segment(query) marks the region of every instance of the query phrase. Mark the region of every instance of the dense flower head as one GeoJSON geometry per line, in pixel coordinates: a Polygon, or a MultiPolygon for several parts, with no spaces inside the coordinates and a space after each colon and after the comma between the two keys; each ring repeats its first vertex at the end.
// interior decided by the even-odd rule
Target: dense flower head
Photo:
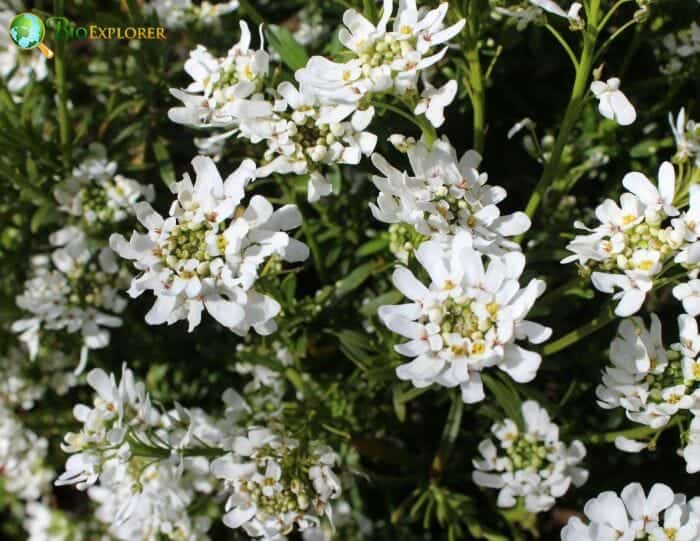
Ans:
{"type": "Polygon", "coordinates": [[[172,187],[176,197],[165,219],[147,203],[139,204],[137,218],[146,229],[146,233],[133,232],[129,241],[119,234],[111,235],[110,244],[121,257],[132,260],[141,274],[132,280],[129,294],[134,298],[147,290],[152,290],[157,300],[145,318],[148,324],[174,323],[187,318],[190,331],[199,325],[204,308],[220,323],[238,334],[245,335],[252,326],[259,334],[268,334],[277,329],[273,319],[281,306],[272,298],[257,291],[254,286],[259,276],[258,268],[274,256],[288,262],[303,261],[308,257],[308,248],[285,232],[300,225],[301,217],[295,205],[287,205],[276,210],[264,197],[255,194],[247,207],[241,205],[247,184],[255,177],[255,163],[246,159],[237,170],[223,181],[212,159],[200,156],[192,160],[196,175],[195,183],[187,175],[172,187]]]}
{"type": "Polygon", "coordinates": [[[5,491],[24,500],[33,500],[48,492],[49,485],[54,474],[45,462],[48,450],[48,441],[25,427],[10,409],[0,404],[0,480],[5,491]]]}
{"type": "Polygon", "coordinates": [[[241,124],[241,133],[254,142],[265,141],[264,165],[258,167],[257,177],[266,177],[273,173],[288,174],[310,174],[308,197],[311,202],[330,193],[331,186],[323,177],[320,166],[331,164],[358,164],[363,155],[368,155],[374,150],[377,140],[377,135],[364,131],[372,118],[355,115],[352,122],[342,120],[342,112],[333,107],[323,107],[316,96],[299,90],[289,82],[283,82],[277,87],[276,98],[270,115],[244,120],[241,124]]]}
{"type": "Polygon", "coordinates": [[[490,253],[502,253],[506,250],[519,250],[518,245],[506,238],[525,233],[530,228],[530,221],[524,213],[520,212],[502,216],[497,205],[506,197],[506,191],[501,187],[487,184],[488,175],[478,171],[482,157],[475,151],[467,151],[460,160],[447,137],[437,141],[430,148],[423,140],[408,146],[406,152],[413,172],[412,176],[391,166],[380,154],[373,154],[372,161],[383,176],[373,176],[372,180],[380,192],[376,204],[370,202],[370,208],[374,217],[380,221],[393,224],[398,223],[412,225],[418,234],[435,239],[439,239],[465,231],[472,234],[474,249],[490,253]]]}
{"type": "Polygon", "coordinates": [[[682,29],[675,33],[668,34],[663,38],[662,43],[664,50],[661,55],[665,57],[666,63],[660,66],[660,71],[668,76],[682,72],[683,66],[693,60],[691,59],[700,53],[700,25],[694,20],[689,27],[682,29]]]}
{"type": "Polygon", "coordinates": [[[231,493],[226,503],[226,513],[222,521],[230,528],[243,528],[250,537],[271,538],[289,533],[296,527],[301,531],[320,524],[323,517],[331,518],[331,502],[341,494],[340,481],[335,471],[339,458],[330,448],[316,441],[303,444],[298,440],[276,430],[265,428],[250,428],[245,436],[238,436],[233,441],[232,452],[212,462],[212,472],[219,478],[224,480],[231,493]]]}
{"type": "Polygon", "coordinates": [[[39,350],[41,332],[64,331],[68,333],[80,333],[83,341],[80,367],[85,365],[88,350],[102,348],[108,345],[110,340],[109,328],[120,327],[123,322],[118,315],[126,308],[126,300],[118,294],[130,278],[128,272],[119,265],[112,250],[106,247],[94,250],[83,231],[72,226],[54,232],[50,239],[56,248],[51,254],[33,256],[30,276],[25,285],[24,292],[16,297],[17,306],[32,315],[27,318],[15,321],[12,326],[13,331],[20,333],[20,338],[26,345],[32,358],[36,357],[39,350]]]}
{"type": "Polygon", "coordinates": [[[523,499],[525,508],[532,513],[547,511],[555,504],[556,498],[563,496],[572,484],[577,487],[583,485],[588,477],[588,471],[578,466],[586,456],[585,446],[577,440],[568,445],[560,440],[558,427],[550,420],[548,412],[535,401],[526,401],[521,406],[523,429],[519,428],[515,420],[509,419],[494,424],[491,430],[497,441],[485,439],[478,445],[482,458],[473,460],[473,464],[476,469],[472,474],[473,481],[478,485],[499,490],[497,503],[499,507],[508,508],[515,506],[519,499],[523,499]]]}
{"type": "Polygon", "coordinates": [[[25,351],[17,347],[13,347],[0,358],[0,406],[23,410],[30,410],[43,398],[49,389],[59,395],[65,395],[69,389],[77,384],[77,379],[73,371],[75,361],[62,352],[49,347],[44,351],[39,352],[38,357],[33,360],[29,358],[25,351]],[[32,365],[35,361],[39,364],[40,368],[32,365]]]}
{"type": "Polygon", "coordinates": [[[26,541],[84,541],[88,539],[85,525],[71,520],[69,516],[61,511],[51,507],[47,498],[41,500],[28,502],[25,508],[26,517],[23,524],[28,536],[26,541]]]}
{"type": "Polygon", "coordinates": [[[622,541],[645,540],[652,541],[690,541],[698,538],[700,534],[700,500],[694,498],[688,501],[684,494],[675,494],[670,487],[660,483],[653,485],[647,494],[640,483],[631,483],[623,488],[620,495],[612,491],[607,491],[588,501],[584,506],[585,522],[577,516],[571,517],[561,533],[561,541],[592,541],[604,539],[618,539],[622,541]]]}
{"type": "Polygon", "coordinates": [[[379,317],[390,330],[410,340],[394,347],[397,352],[413,360],[396,368],[398,378],[411,381],[416,387],[425,387],[435,383],[448,387],[460,386],[464,402],[471,403],[481,401],[484,397],[480,371],[493,365],[509,374],[515,381],[526,382],[534,379],[541,361],[540,355],[516,345],[516,340],[526,339],[537,345],[549,338],[552,329],[524,319],[545,288],[544,282],[534,279],[522,290],[518,281],[525,264],[525,257],[519,252],[509,252],[501,256],[491,256],[488,265],[484,265],[483,256],[473,248],[469,233],[463,232],[451,239],[448,251],[437,241],[423,242],[416,252],[416,258],[430,276],[432,282],[426,287],[408,268],[400,267],[393,274],[393,283],[411,302],[406,304],[380,306],[379,317]]]}
{"type": "Polygon", "coordinates": [[[659,170],[658,188],[640,172],[629,172],[623,179],[623,185],[627,190],[620,198],[620,204],[608,198],[597,207],[595,213],[600,225],[590,229],[580,222],[575,223],[576,227],[589,231],[584,235],[578,235],[566,248],[574,254],[563,259],[562,263],[577,261],[588,275],[592,270],[591,278],[595,288],[606,293],[614,293],[613,299],[620,300],[614,312],[621,317],[632,315],[640,309],[648,292],[653,288],[655,278],[661,274],[665,264],[689,244],[688,238],[696,240],[694,216],[699,211],[694,204],[682,215],[674,205],[676,190],[676,176],[672,164],[664,161],[659,170]]]}
{"type": "Polygon", "coordinates": [[[312,57],[303,69],[297,70],[296,77],[303,89],[318,95],[326,102],[347,104],[373,112],[373,108],[366,103],[360,103],[369,94],[391,91],[401,95],[416,89],[420,72],[440,61],[448,50],[446,46],[435,53],[432,49],[447,42],[459,33],[465,24],[464,19],[448,27],[443,26],[448,9],[448,3],[443,3],[433,10],[419,9],[414,0],[400,0],[391,30],[389,24],[393,10],[393,0],[384,0],[381,19],[375,25],[354,9],[348,9],[343,16],[344,27],[339,32],[339,40],[353,54],[353,58],[344,63],[335,63],[323,57],[312,57]]]}
{"type": "Polygon", "coordinates": [[[245,21],[240,21],[241,35],[239,42],[230,49],[225,57],[216,58],[202,44],[192,50],[185,64],[185,70],[193,80],[185,89],[171,89],[172,95],[183,102],[184,106],[172,108],[169,112],[170,119],[178,123],[198,127],[236,127],[242,118],[270,113],[271,105],[264,100],[263,92],[269,72],[269,54],[263,49],[262,32],[260,50],[251,49],[251,33],[245,21]]]}
{"type": "Polygon", "coordinates": [[[154,189],[152,185],[143,185],[136,181],[117,174],[117,163],[108,160],[105,147],[99,144],[92,144],[89,149],[89,154],[79,165],[74,168],[70,176],[53,191],[59,205],[59,209],[71,215],[82,219],[86,227],[100,226],[109,228],[135,214],[135,204],[141,200],[152,201],[154,197],[154,189]]]}
{"type": "MultiPolygon", "coordinates": [[[[604,369],[602,383],[596,390],[599,405],[606,409],[622,407],[630,420],[659,430],[681,416],[692,415],[693,420],[685,437],[686,445],[680,452],[686,460],[686,468],[689,473],[700,471],[700,449],[697,445],[698,424],[695,417],[700,411],[700,336],[695,318],[685,314],[678,316],[679,341],[666,350],[662,341],[661,324],[656,314],[652,314],[649,329],[639,317],[623,320],[618,330],[618,335],[611,343],[609,354],[613,365],[604,369]]],[[[655,441],[634,440],[620,436],[615,441],[616,446],[623,451],[636,452],[655,446],[655,441]]]]}

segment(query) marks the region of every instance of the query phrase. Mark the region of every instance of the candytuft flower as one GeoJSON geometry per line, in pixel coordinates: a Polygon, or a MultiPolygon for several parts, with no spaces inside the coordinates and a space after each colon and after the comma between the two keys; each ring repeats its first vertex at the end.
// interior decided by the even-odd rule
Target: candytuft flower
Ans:
{"type": "Polygon", "coordinates": [[[478,446],[483,459],[472,461],[476,469],[471,475],[477,486],[499,489],[497,505],[503,508],[514,507],[521,497],[524,501],[525,509],[532,513],[544,512],[552,508],[557,498],[563,496],[572,484],[577,487],[583,486],[588,477],[588,471],[578,466],[587,453],[581,441],[574,441],[568,446],[559,439],[559,428],[551,422],[547,411],[534,401],[527,401],[522,404],[521,409],[524,425],[522,431],[514,420],[506,419],[493,425],[491,430],[497,441],[495,445],[492,439],[484,439],[478,446]]]}
{"type": "Polygon", "coordinates": [[[246,335],[252,326],[259,334],[268,334],[277,329],[273,319],[280,310],[279,303],[254,289],[259,267],[273,255],[290,262],[303,261],[308,257],[308,248],[285,232],[299,226],[302,220],[295,205],[287,205],[277,210],[262,196],[253,196],[247,207],[241,206],[246,185],[255,177],[255,164],[247,159],[224,182],[211,158],[199,156],[191,161],[197,175],[194,184],[187,173],[173,188],[176,197],[165,219],[146,202],[139,205],[137,218],[147,230],[145,234],[133,232],[129,242],[120,234],[111,235],[110,244],[121,257],[134,261],[134,265],[142,274],[133,279],[129,291],[130,296],[137,297],[145,291],[152,290],[157,299],[145,320],[150,324],[174,323],[187,318],[190,332],[200,324],[202,310],[206,311],[220,323],[240,335],[246,335]]]}
{"type": "Polygon", "coordinates": [[[620,89],[620,80],[617,78],[610,78],[606,82],[598,81],[592,81],[590,88],[594,95],[599,101],[598,110],[604,117],[616,121],[619,125],[626,126],[632,124],[636,119],[636,110],[624,94],[620,89]]]}
{"type": "Polygon", "coordinates": [[[463,232],[452,239],[447,250],[436,241],[423,242],[416,252],[416,258],[429,274],[432,282],[426,287],[409,269],[400,266],[393,274],[393,283],[412,303],[380,306],[378,314],[381,320],[392,331],[410,340],[395,347],[395,351],[413,360],[396,368],[396,375],[403,380],[409,380],[417,387],[425,387],[434,383],[448,387],[460,387],[464,403],[483,401],[484,395],[480,372],[495,365],[519,383],[533,380],[541,362],[540,354],[521,348],[515,341],[525,339],[538,345],[551,336],[551,328],[524,319],[536,300],[544,292],[545,283],[535,278],[521,290],[518,280],[524,268],[525,258],[518,252],[507,253],[502,256],[492,256],[487,266],[483,263],[482,255],[473,249],[470,236],[463,232]]]}

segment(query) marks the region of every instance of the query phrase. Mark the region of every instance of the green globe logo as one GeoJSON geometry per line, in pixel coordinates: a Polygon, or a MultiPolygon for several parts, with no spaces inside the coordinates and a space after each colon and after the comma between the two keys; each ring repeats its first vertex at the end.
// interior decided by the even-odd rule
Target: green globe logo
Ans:
{"type": "Polygon", "coordinates": [[[37,16],[31,13],[21,13],[13,18],[10,24],[9,32],[12,40],[19,48],[27,50],[38,47],[47,58],[52,58],[53,52],[42,43],[45,36],[45,27],[43,21],[37,16]]]}

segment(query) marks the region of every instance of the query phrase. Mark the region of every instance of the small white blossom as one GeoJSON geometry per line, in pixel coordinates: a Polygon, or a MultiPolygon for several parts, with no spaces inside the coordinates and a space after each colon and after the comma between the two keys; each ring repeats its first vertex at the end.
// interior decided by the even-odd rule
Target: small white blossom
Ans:
{"type": "Polygon", "coordinates": [[[251,34],[246,23],[240,21],[241,35],[239,42],[230,49],[224,58],[215,58],[202,44],[190,52],[190,56],[185,65],[185,70],[193,80],[186,89],[170,89],[171,94],[182,102],[184,106],[170,109],[169,118],[174,122],[196,127],[237,127],[241,118],[269,114],[272,106],[263,99],[262,92],[269,72],[269,54],[263,49],[262,36],[260,49],[256,50],[251,49],[251,34]]]}
{"type": "Polygon", "coordinates": [[[505,250],[518,250],[518,245],[506,238],[524,233],[530,226],[530,221],[524,213],[520,212],[502,216],[497,205],[506,197],[506,191],[501,187],[487,184],[488,174],[477,171],[482,157],[474,151],[468,151],[459,160],[447,137],[434,142],[431,149],[422,141],[408,147],[407,154],[413,170],[412,176],[393,167],[380,154],[373,154],[372,161],[384,176],[375,176],[371,179],[380,192],[376,204],[370,202],[370,208],[374,217],[382,222],[394,224],[399,223],[412,225],[418,233],[427,237],[438,239],[465,231],[471,233],[475,248],[488,253],[501,253],[505,250]]]}
{"type": "Polygon", "coordinates": [[[348,113],[356,109],[361,98],[369,93],[392,91],[403,94],[408,90],[416,88],[419,72],[437,63],[446,54],[447,46],[433,54],[431,49],[450,40],[462,30],[466,20],[461,20],[446,29],[443,24],[448,10],[448,3],[444,2],[432,10],[419,10],[414,0],[401,0],[395,16],[392,30],[388,29],[393,9],[393,0],[383,0],[382,18],[375,25],[354,9],[347,10],[343,16],[344,27],[340,31],[338,36],[341,43],[354,54],[354,58],[343,64],[332,62],[322,57],[312,57],[304,68],[297,71],[296,77],[304,89],[308,89],[329,103],[349,104],[348,113]]]}
{"type": "Polygon", "coordinates": [[[563,496],[572,484],[577,487],[583,486],[588,477],[588,471],[578,466],[585,457],[586,449],[580,441],[574,441],[568,446],[559,439],[559,429],[550,419],[547,411],[534,401],[525,401],[521,408],[524,425],[522,432],[514,420],[507,419],[492,426],[492,432],[498,441],[495,445],[492,439],[483,440],[478,447],[483,459],[472,461],[476,470],[471,474],[476,485],[499,489],[497,505],[504,508],[514,507],[521,497],[528,512],[535,513],[547,511],[555,504],[556,498],[563,496]]]}
{"type": "Polygon", "coordinates": [[[632,124],[636,119],[636,110],[624,94],[620,89],[620,80],[617,78],[610,78],[606,82],[600,81],[592,81],[590,88],[594,95],[599,101],[598,110],[604,117],[615,121],[620,125],[624,126],[632,124]]]}
{"type": "Polygon", "coordinates": [[[268,428],[250,428],[245,436],[235,437],[231,453],[215,460],[211,467],[215,476],[225,481],[226,487],[231,491],[225,506],[224,524],[230,528],[243,528],[249,536],[268,539],[290,532],[296,526],[300,531],[319,526],[323,517],[331,518],[331,501],[339,497],[341,490],[340,481],[335,471],[339,458],[331,449],[316,442],[307,443],[302,449],[298,440],[284,436],[268,428]]]}
{"type": "Polygon", "coordinates": [[[538,345],[551,336],[551,328],[524,319],[536,300],[544,292],[545,283],[535,278],[522,290],[518,282],[525,264],[525,257],[517,251],[491,257],[488,266],[484,265],[481,254],[473,249],[467,232],[454,237],[447,252],[439,243],[433,241],[423,242],[416,252],[416,258],[430,275],[431,283],[427,288],[408,269],[400,267],[393,274],[393,283],[411,302],[399,305],[387,305],[379,307],[379,317],[390,330],[410,340],[394,347],[397,352],[413,359],[395,369],[399,379],[411,381],[416,387],[425,387],[435,383],[448,387],[460,386],[463,399],[467,404],[482,401],[484,396],[480,372],[486,368],[494,366],[507,373],[517,382],[527,382],[534,379],[541,361],[540,355],[516,345],[516,340],[527,340],[538,345]]]}
{"type": "Polygon", "coordinates": [[[274,255],[288,262],[304,261],[308,256],[308,248],[285,232],[300,225],[301,217],[295,205],[287,205],[277,210],[262,196],[252,196],[248,207],[241,206],[247,184],[255,177],[255,164],[247,159],[224,182],[211,158],[200,156],[191,161],[197,175],[194,184],[188,174],[172,188],[177,198],[172,204],[168,217],[164,218],[147,203],[139,204],[137,218],[147,230],[145,234],[133,232],[129,241],[119,234],[112,235],[109,243],[120,256],[134,261],[134,266],[143,273],[132,280],[129,295],[135,297],[150,289],[156,295],[156,302],[146,316],[147,323],[154,325],[188,319],[190,332],[199,325],[203,309],[220,323],[240,335],[246,335],[252,326],[259,334],[269,334],[277,328],[274,319],[281,307],[274,299],[255,290],[259,267],[274,255]]]}
{"type": "Polygon", "coordinates": [[[636,539],[652,539],[660,541],[691,541],[697,539],[700,532],[700,517],[697,512],[699,499],[694,498],[688,502],[684,494],[675,494],[668,486],[658,483],[652,486],[647,495],[640,483],[632,483],[624,487],[619,497],[615,492],[607,491],[588,501],[583,510],[588,523],[584,523],[579,517],[573,516],[562,530],[561,535],[562,541],[593,541],[608,540],[632,541],[636,539]]]}

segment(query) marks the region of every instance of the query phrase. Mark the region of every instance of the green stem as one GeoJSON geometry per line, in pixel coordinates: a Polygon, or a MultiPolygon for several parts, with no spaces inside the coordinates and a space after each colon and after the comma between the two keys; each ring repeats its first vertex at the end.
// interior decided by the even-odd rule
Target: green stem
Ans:
{"type": "Polygon", "coordinates": [[[645,437],[655,433],[658,430],[647,426],[645,426],[629,429],[601,434],[592,434],[587,436],[583,436],[581,440],[586,443],[598,444],[603,443],[609,443],[614,442],[616,438],[621,436],[632,439],[637,439],[645,437]]]}
{"type": "Polygon", "coordinates": [[[578,61],[576,75],[570,98],[552,150],[550,158],[545,165],[542,175],[526,206],[526,214],[532,219],[542,200],[545,192],[556,178],[559,172],[563,151],[581,110],[588,87],[588,82],[592,71],[598,30],[597,31],[600,0],[590,0],[588,25],[583,34],[583,46],[580,58],[578,61]]]}
{"type": "Polygon", "coordinates": [[[475,43],[466,53],[466,58],[469,68],[469,81],[471,89],[470,95],[473,112],[473,147],[479,154],[483,154],[485,141],[485,92],[484,79],[478,49],[478,45],[475,43]]]}
{"type": "MultiPolygon", "coordinates": [[[[65,40],[56,40],[55,48],[54,65],[55,72],[54,81],[56,92],[60,144],[63,167],[66,172],[70,171],[71,159],[71,136],[70,119],[67,102],[66,77],[64,60],[65,44],[65,40]]],[[[54,0],[54,16],[61,17],[64,13],[64,0],[54,0]]]]}
{"type": "Polygon", "coordinates": [[[443,473],[450,456],[460,429],[464,405],[460,392],[452,392],[452,402],[446,420],[439,448],[432,462],[430,475],[432,479],[439,481],[443,473]]]}
{"type": "Polygon", "coordinates": [[[543,347],[542,352],[543,356],[553,355],[567,348],[586,337],[601,329],[616,319],[614,312],[610,306],[607,306],[601,314],[586,324],[554,341],[547,344],[543,347]]]}

